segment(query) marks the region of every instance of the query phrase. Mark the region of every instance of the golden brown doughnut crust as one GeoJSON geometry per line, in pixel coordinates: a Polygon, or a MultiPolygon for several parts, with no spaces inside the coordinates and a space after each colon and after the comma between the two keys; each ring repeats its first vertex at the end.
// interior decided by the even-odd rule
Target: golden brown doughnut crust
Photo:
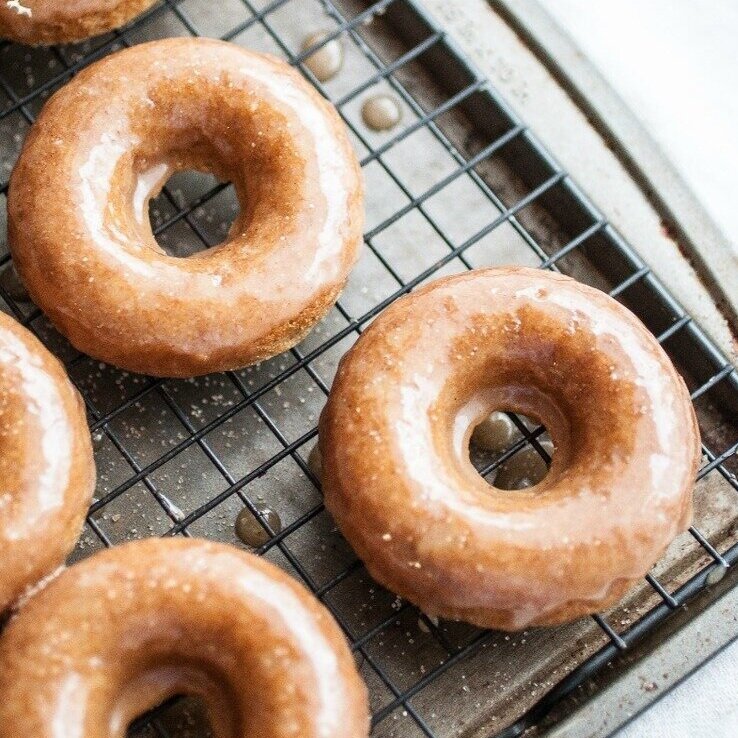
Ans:
{"type": "Polygon", "coordinates": [[[633,314],[606,294],[555,273],[516,267],[480,270],[442,279],[398,301],[380,315],[341,362],[319,429],[325,502],[342,531],[376,580],[432,614],[494,628],[513,629],[563,622],[610,606],[650,568],[676,534],[686,529],[691,519],[691,494],[700,454],[699,431],[686,387],[657,341],[633,314]],[[491,488],[470,463],[468,449],[472,429],[493,410],[517,411],[546,425],[556,445],[551,468],[540,484],[520,492],[491,488]]]}
{"type": "Polygon", "coordinates": [[[89,433],[82,401],[57,359],[28,331],[7,315],[0,313],[0,481],[0,613],[4,610],[29,587],[61,565],[74,546],[80,532],[95,487],[95,470],[89,433]]]}
{"type": "Polygon", "coordinates": [[[272,564],[229,546],[194,539],[172,538],[137,541],[104,551],[63,572],[22,607],[0,638],[0,736],[124,738],[129,722],[177,693],[196,695],[204,700],[216,738],[367,738],[369,726],[367,695],[343,635],[325,608],[312,595],[272,564]]]}
{"type": "Polygon", "coordinates": [[[85,70],[52,97],[31,129],[11,180],[8,202],[9,240],[21,277],[34,300],[79,350],[120,367],[159,376],[187,376],[242,367],[281,352],[298,342],[333,305],[358,255],[363,223],[363,194],[360,170],[343,125],[335,110],[299,74],[277,59],[219,41],[204,39],[171,39],[144,44],[112,55],[85,70]],[[167,255],[152,237],[147,204],[173,172],[192,168],[208,171],[233,182],[243,207],[225,243],[183,259],[167,255]]]}
{"type": "Polygon", "coordinates": [[[0,36],[21,43],[33,45],[43,45],[67,43],[83,40],[120,27],[154,4],[155,0],[21,0],[21,6],[31,12],[11,8],[5,0],[0,0],[0,36]]]}

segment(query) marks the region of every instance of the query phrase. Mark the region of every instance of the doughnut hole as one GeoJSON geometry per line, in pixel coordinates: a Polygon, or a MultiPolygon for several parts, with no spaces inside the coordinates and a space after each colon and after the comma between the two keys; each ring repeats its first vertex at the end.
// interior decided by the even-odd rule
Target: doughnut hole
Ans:
{"type": "Polygon", "coordinates": [[[242,209],[234,188],[219,177],[206,171],[187,169],[172,174],[162,187],[158,182],[149,195],[148,216],[154,238],[163,252],[175,258],[185,258],[218,245],[227,240],[242,209]]]}
{"type": "Polygon", "coordinates": [[[199,696],[180,695],[171,699],[169,703],[154,709],[152,712],[142,715],[133,721],[126,732],[126,738],[149,738],[153,735],[192,736],[199,738],[213,738],[214,734],[211,720],[205,701],[199,696]],[[153,720],[159,728],[152,728],[153,720]]]}
{"type": "Polygon", "coordinates": [[[130,204],[130,209],[123,207],[116,220],[125,221],[124,234],[135,232],[145,246],[170,256],[203,258],[207,249],[230,251],[234,243],[242,253],[244,240],[249,243],[249,258],[271,246],[273,233],[280,233],[300,215],[301,183],[295,176],[294,160],[303,158],[302,144],[289,131],[289,122],[282,111],[265,109],[256,114],[258,105],[246,89],[238,100],[222,100],[222,90],[216,87],[191,93],[194,99],[205,100],[204,106],[186,104],[187,90],[171,86],[165,81],[148,91],[150,103],[131,126],[131,134],[137,138],[137,145],[120,161],[112,187],[130,204]],[[255,114],[243,115],[245,106],[255,114]],[[223,183],[232,183],[227,188],[218,187],[223,183]]]}
{"type": "Polygon", "coordinates": [[[470,460],[473,466],[490,485],[500,490],[522,490],[539,484],[547,475],[555,449],[554,445],[548,432],[545,428],[540,432],[541,425],[528,416],[495,410],[476,425],[471,432],[469,447],[470,460]],[[527,441],[524,433],[532,436],[527,441]]]}

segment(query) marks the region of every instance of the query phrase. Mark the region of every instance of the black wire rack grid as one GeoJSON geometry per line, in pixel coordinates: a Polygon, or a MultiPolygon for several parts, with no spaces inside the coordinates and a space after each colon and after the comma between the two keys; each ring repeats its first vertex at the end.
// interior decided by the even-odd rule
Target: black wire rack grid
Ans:
{"type": "MultiPolygon", "coordinates": [[[[293,542],[302,529],[324,516],[317,479],[306,459],[317,434],[314,414],[297,430],[286,430],[265,402],[298,375],[309,377],[318,396],[328,395],[331,376],[318,367],[321,357],[340,354],[387,305],[416,286],[443,273],[481,266],[470,257],[476,244],[504,227],[512,230],[540,268],[568,272],[581,253],[597,267],[593,281],[600,287],[605,274],[609,293],[635,309],[682,368],[688,355],[687,376],[694,401],[718,389],[721,402],[738,402],[738,384],[733,367],[661,285],[644,261],[627,245],[491,86],[420,6],[409,0],[384,0],[347,11],[344,3],[322,0],[273,0],[267,3],[231,0],[242,8],[243,20],[219,33],[224,40],[238,40],[255,27],[338,108],[349,128],[365,169],[378,166],[397,191],[400,206],[371,226],[365,235],[366,250],[393,284],[384,297],[363,310],[343,299],[336,305],[331,328],[271,363],[265,372],[233,372],[212,381],[232,399],[203,416],[187,408],[181,383],[129,375],[90,361],[59,339],[38,310],[0,284],[8,311],[60,354],[84,396],[97,453],[102,445],[121,460],[118,479],[100,488],[87,518],[89,537],[84,550],[117,543],[107,522],[117,517],[106,513],[119,497],[139,488],[157,505],[142,512],[142,530],[132,529],[131,534],[196,535],[198,522],[229,501],[248,508],[264,529],[265,540],[256,553],[278,559],[330,608],[348,636],[362,668],[384,696],[373,708],[373,725],[377,736],[390,717],[403,719],[398,735],[446,736],[421,709],[419,697],[453,669],[484,649],[498,634],[471,630],[455,641],[442,626],[400,601],[388,597],[386,611],[361,633],[330,597],[337,587],[363,570],[360,562],[344,551],[329,576],[318,576],[293,542]],[[437,649],[436,663],[410,679],[392,677],[371,645],[410,612],[437,649]],[[257,486],[289,459],[316,492],[310,504],[279,530],[272,529],[260,511],[257,486]],[[392,152],[419,130],[427,133],[447,151],[452,168],[420,193],[412,191],[391,161],[392,152]],[[337,96],[317,80],[304,61],[321,46],[339,38],[368,61],[370,72],[361,83],[337,96]],[[461,179],[470,182],[495,214],[463,239],[449,233],[430,207],[461,179]],[[381,236],[407,215],[419,216],[441,249],[425,267],[408,274],[394,262],[392,251],[381,244],[381,236]],[[381,83],[410,111],[411,121],[376,141],[344,111],[381,83]],[[161,487],[161,469],[183,460],[193,447],[203,453],[217,480],[184,512],[161,487]],[[180,431],[162,440],[163,452],[143,457],[129,445],[117,422],[134,408],[140,414],[155,401],[178,421],[180,431]],[[213,433],[228,426],[231,435],[247,409],[269,433],[272,444],[265,456],[235,471],[213,443],[213,433]],[[307,49],[294,49],[275,29],[271,19],[297,3],[318,21],[330,21],[328,34],[307,49]],[[471,153],[463,151],[443,124],[457,110],[486,130],[487,141],[471,153]],[[442,96],[429,105],[421,100],[405,72],[420,63],[441,74],[442,96]],[[379,18],[406,41],[401,53],[389,56],[371,45],[367,29],[379,18]],[[568,235],[562,240],[526,223],[526,213],[535,207],[557,211],[568,235]],[[523,184],[523,192],[489,183],[484,167],[498,157],[523,184]],[[120,394],[116,402],[99,402],[98,383],[112,383],[120,394]]],[[[44,100],[81,68],[108,53],[146,38],[146,27],[164,14],[172,15],[184,34],[202,35],[191,10],[198,0],[168,0],[158,3],[125,29],[82,46],[27,51],[0,41],[0,125],[13,132],[17,149],[44,100]],[[32,56],[46,55],[49,73],[38,80],[26,71],[25,87],[16,80],[19,64],[32,56]]],[[[556,682],[508,725],[499,726],[495,736],[517,736],[543,719],[550,710],[711,583],[738,559],[737,543],[721,551],[695,526],[689,533],[706,556],[700,568],[676,588],[650,574],[646,582],[659,597],[653,606],[625,628],[617,628],[602,614],[592,619],[605,638],[604,644],[556,682]]],[[[162,241],[184,227],[206,247],[219,240],[200,216],[207,205],[229,191],[228,183],[212,183],[189,198],[167,186],[160,198],[155,233],[162,241]]],[[[716,474],[738,492],[731,462],[738,448],[735,438],[715,449],[706,441],[698,480],[716,474]]],[[[543,431],[514,418],[521,435],[511,447],[479,470],[488,476],[527,445],[546,455],[538,440],[543,431]]],[[[169,735],[155,715],[145,727],[154,735],[169,735]]],[[[202,482],[187,476],[187,463],[179,481],[196,489],[202,482]]],[[[0,170],[0,206],[9,186],[0,170]]],[[[138,431],[154,432],[144,419],[138,431]]],[[[11,262],[7,249],[0,266],[11,262]]]]}

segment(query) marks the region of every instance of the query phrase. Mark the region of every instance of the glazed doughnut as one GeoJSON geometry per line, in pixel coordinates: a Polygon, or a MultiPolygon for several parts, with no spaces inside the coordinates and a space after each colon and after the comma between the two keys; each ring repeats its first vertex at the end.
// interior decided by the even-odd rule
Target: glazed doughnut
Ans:
{"type": "Polygon", "coordinates": [[[0,36],[21,43],[35,45],[59,44],[80,41],[120,27],[154,4],[155,0],[21,0],[16,2],[0,0],[0,36]]]}
{"type": "Polygon", "coordinates": [[[123,738],[131,721],[176,694],[199,696],[207,708],[215,738],[367,738],[369,727],[367,695],[341,631],[317,599],[272,564],[229,546],[194,539],[172,538],[139,541],[103,551],[66,570],[23,605],[0,639],[0,736],[123,738]]]}
{"type": "Polygon", "coordinates": [[[89,433],[82,401],[57,359],[28,331],[7,315],[0,313],[0,480],[0,614],[29,587],[61,565],[74,546],[80,532],[95,487],[95,470],[89,433]]]}
{"type": "Polygon", "coordinates": [[[84,71],[50,99],[30,133],[11,179],[8,204],[9,240],[19,273],[34,300],[79,350],[117,366],[154,375],[183,377],[241,367],[277,354],[296,344],[333,305],[358,255],[363,223],[363,196],[360,169],[337,112],[305,81],[282,61],[223,42],[204,39],[169,39],[133,47],[106,58],[84,71]],[[148,202],[174,172],[189,169],[205,170],[234,183],[242,208],[225,243],[183,259],[167,255],[155,241],[149,222],[148,202]]]}
{"type": "Polygon", "coordinates": [[[376,580],[431,614],[506,630],[560,623],[610,606],[649,569],[670,542],[691,520],[691,493],[700,454],[698,427],[686,387],[657,341],[631,312],[604,293],[557,274],[515,267],[481,270],[442,279],[398,301],[379,316],[342,361],[319,426],[325,501],[341,530],[376,580]],[[548,474],[537,485],[515,492],[493,488],[476,472],[469,459],[469,440],[474,427],[496,409],[520,413],[546,426],[556,447],[548,474]]]}

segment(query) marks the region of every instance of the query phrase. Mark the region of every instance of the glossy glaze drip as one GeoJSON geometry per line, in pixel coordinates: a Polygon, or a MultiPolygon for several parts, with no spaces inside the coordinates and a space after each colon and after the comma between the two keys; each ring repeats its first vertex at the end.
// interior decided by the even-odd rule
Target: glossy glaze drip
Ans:
{"type": "Polygon", "coordinates": [[[317,442],[311,450],[308,459],[308,464],[310,469],[318,481],[321,481],[322,477],[322,458],[319,445],[317,442]]]}

